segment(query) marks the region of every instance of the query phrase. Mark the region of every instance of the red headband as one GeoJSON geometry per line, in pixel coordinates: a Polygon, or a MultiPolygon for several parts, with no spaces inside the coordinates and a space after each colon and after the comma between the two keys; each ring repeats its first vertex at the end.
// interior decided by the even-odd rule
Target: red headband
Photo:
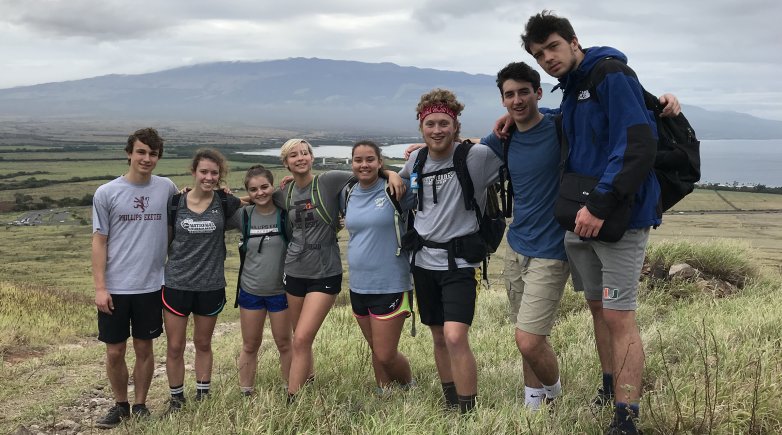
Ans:
{"type": "Polygon", "coordinates": [[[442,113],[446,114],[455,120],[456,120],[457,116],[455,112],[447,106],[438,102],[437,104],[434,104],[426,106],[418,113],[418,119],[423,122],[424,118],[433,113],[442,113]]]}

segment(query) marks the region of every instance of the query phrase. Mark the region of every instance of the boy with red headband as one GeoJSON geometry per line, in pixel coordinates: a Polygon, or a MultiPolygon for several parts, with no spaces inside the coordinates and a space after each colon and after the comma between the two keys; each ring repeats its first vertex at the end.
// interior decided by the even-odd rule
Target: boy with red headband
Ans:
{"type": "MultiPolygon", "coordinates": [[[[479,227],[474,210],[466,210],[461,187],[454,169],[453,157],[459,138],[460,123],[457,119],[464,107],[449,90],[436,89],[422,96],[416,110],[420,122],[419,126],[428,149],[428,156],[422,168],[415,168],[415,161],[420,150],[414,152],[400,173],[402,177],[411,179],[411,189],[420,188],[416,180],[420,176],[422,193],[414,226],[418,237],[423,243],[422,247],[413,253],[413,275],[421,321],[431,329],[434,345],[434,356],[447,407],[466,413],[475,407],[477,392],[477,371],[475,359],[468,341],[468,332],[474,316],[477,280],[475,271],[479,265],[458,257],[454,258],[451,251],[430,246],[448,244],[455,239],[475,234],[479,227]],[[455,264],[455,270],[449,266],[449,256],[455,264]]],[[[501,160],[485,145],[473,145],[467,154],[466,163],[474,188],[476,202],[482,210],[486,204],[486,187],[495,182],[498,177],[501,160]]]]}

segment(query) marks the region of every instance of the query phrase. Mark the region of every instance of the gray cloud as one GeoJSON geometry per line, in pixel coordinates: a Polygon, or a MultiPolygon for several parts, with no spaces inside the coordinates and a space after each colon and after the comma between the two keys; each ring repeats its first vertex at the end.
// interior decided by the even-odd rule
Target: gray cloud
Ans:
{"type": "Polygon", "coordinates": [[[269,0],[239,0],[226,3],[209,0],[35,0],[0,0],[0,55],[5,61],[0,87],[64,80],[114,73],[140,73],[197,63],[222,60],[261,60],[303,56],[394,63],[413,66],[492,74],[510,61],[533,62],[518,42],[527,18],[547,7],[571,20],[584,46],[612,45],[626,53],[645,86],[656,92],[673,91],[686,103],[717,109],[732,109],[782,119],[782,86],[778,78],[782,65],[782,27],[776,22],[782,14],[782,3],[777,0],[709,1],[660,0],[655,2],[630,2],[619,0],[592,2],[565,0],[559,2],[503,0],[401,0],[392,3],[380,0],[304,0],[294,3],[269,0]]]}

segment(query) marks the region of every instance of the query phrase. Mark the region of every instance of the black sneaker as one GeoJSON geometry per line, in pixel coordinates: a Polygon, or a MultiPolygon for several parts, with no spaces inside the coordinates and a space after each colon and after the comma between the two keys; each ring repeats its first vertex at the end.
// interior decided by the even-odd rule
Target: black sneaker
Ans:
{"type": "Polygon", "coordinates": [[[602,407],[612,405],[614,400],[614,393],[607,393],[602,387],[597,389],[597,394],[593,400],[592,405],[596,407],[602,407]]]}
{"type": "Polygon", "coordinates": [[[172,416],[178,412],[185,406],[186,400],[184,397],[171,397],[169,401],[169,406],[167,410],[164,414],[164,417],[172,416]]]}
{"type": "Polygon", "coordinates": [[[118,426],[122,421],[130,416],[130,412],[129,407],[127,408],[116,404],[112,407],[111,407],[105,416],[96,421],[95,426],[96,428],[105,429],[110,429],[118,426]]]}
{"type": "Polygon", "coordinates": [[[632,429],[624,429],[620,428],[616,416],[614,416],[609,427],[605,430],[604,435],[643,435],[643,433],[635,424],[635,420],[632,429]]]}
{"type": "Polygon", "coordinates": [[[149,410],[145,404],[134,404],[131,409],[131,416],[135,418],[139,418],[141,419],[148,418],[152,415],[149,410]]]}

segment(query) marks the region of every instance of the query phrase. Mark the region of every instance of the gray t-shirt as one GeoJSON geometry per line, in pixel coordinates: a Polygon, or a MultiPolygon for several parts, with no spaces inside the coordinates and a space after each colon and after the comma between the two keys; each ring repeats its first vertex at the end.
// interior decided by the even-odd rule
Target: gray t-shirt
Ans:
{"type": "MultiPolygon", "coordinates": [[[[165,268],[165,286],[174,289],[188,291],[212,291],[224,288],[226,284],[224,273],[225,248],[224,229],[226,224],[219,195],[215,193],[211,203],[203,213],[195,213],[187,207],[186,194],[181,196],[173,227],[174,237],[169,247],[168,258],[165,268]]],[[[235,209],[239,202],[238,198],[228,195],[229,209],[235,209]]]]}
{"type": "Polygon", "coordinates": [[[119,177],[101,186],[96,190],[93,200],[93,232],[108,236],[107,247],[107,260],[105,272],[106,287],[110,294],[136,294],[158,291],[163,283],[163,270],[166,256],[167,238],[167,221],[166,217],[168,200],[176,191],[176,187],[172,181],[167,178],[152,176],[148,183],[139,185],[128,182],[124,177],[119,177]]]}
{"type": "Polygon", "coordinates": [[[283,237],[279,235],[269,236],[264,234],[282,231],[278,227],[278,209],[267,215],[263,215],[253,204],[238,210],[230,220],[230,226],[238,228],[243,232],[244,224],[244,210],[249,218],[249,233],[251,237],[247,242],[247,249],[243,268],[240,278],[240,285],[243,290],[253,295],[266,297],[284,294],[282,278],[284,260],[286,253],[287,246],[283,237]]]}
{"type": "Polygon", "coordinates": [[[275,195],[283,195],[283,202],[289,213],[289,221],[292,228],[292,236],[287,252],[284,269],[285,275],[301,278],[316,279],[342,274],[340,252],[334,227],[338,222],[340,192],[353,175],[350,171],[328,171],[319,175],[318,184],[319,198],[312,199],[312,182],[303,188],[299,188],[292,182],[291,198],[287,200],[288,186],[275,195]],[[332,221],[330,226],[318,215],[316,204],[322,200],[323,207],[332,221]]]}
{"type": "MultiPolygon", "coordinates": [[[[446,242],[454,238],[474,233],[478,230],[478,224],[474,210],[466,210],[461,188],[454,171],[436,176],[430,176],[422,178],[423,200],[423,209],[416,212],[414,227],[423,239],[439,243],[446,242]],[[438,203],[433,203],[432,182],[436,182],[438,203]]],[[[474,187],[476,200],[482,210],[486,207],[486,188],[497,180],[502,162],[486,145],[477,144],[472,146],[467,157],[467,165],[474,187]]],[[[416,266],[432,270],[448,270],[448,256],[446,250],[424,247],[416,255],[416,266]]],[[[433,172],[445,168],[453,167],[453,152],[457,144],[454,145],[449,156],[441,159],[428,156],[423,169],[417,175],[433,172]]],[[[410,178],[410,172],[418,154],[416,150],[410,157],[399,175],[405,178],[410,178]]],[[[460,258],[456,258],[457,267],[478,267],[478,263],[469,263],[460,258]]]]}

